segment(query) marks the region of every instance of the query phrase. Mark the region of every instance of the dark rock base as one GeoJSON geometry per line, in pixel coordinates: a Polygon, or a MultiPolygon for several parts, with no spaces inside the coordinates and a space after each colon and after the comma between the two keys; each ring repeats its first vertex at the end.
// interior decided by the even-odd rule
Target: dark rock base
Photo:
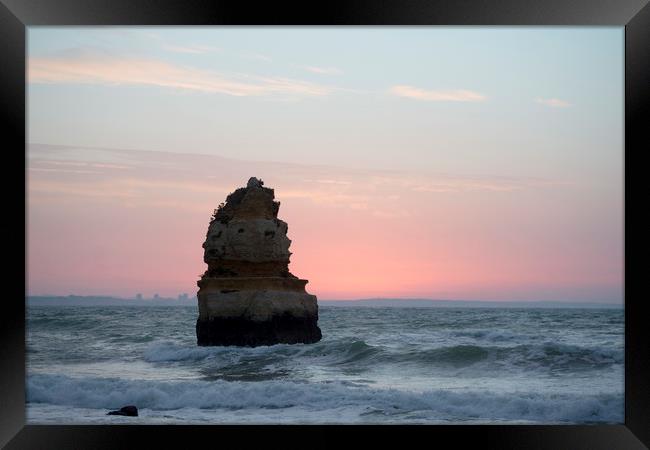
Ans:
{"type": "Polygon", "coordinates": [[[274,316],[270,321],[257,322],[241,318],[213,318],[209,320],[198,319],[196,324],[197,342],[199,346],[265,346],[283,343],[287,344],[306,343],[314,343],[320,341],[322,337],[321,331],[317,324],[317,318],[297,318],[290,315],[274,316]]]}

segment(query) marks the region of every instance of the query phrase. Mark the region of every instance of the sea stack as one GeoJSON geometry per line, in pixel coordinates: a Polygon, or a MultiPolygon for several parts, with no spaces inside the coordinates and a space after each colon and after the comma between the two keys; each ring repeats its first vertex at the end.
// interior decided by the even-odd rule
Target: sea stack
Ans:
{"type": "Polygon", "coordinates": [[[280,202],[274,200],[274,190],[263,186],[263,181],[253,177],[249,179],[246,187],[237,189],[226,197],[226,202],[219,205],[210,222],[204,244],[204,262],[209,266],[198,282],[198,296],[199,317],[196,324],[197,344],[203,346],[256,346],[277,344],[312,343],[319,341],[322,336],[318,325],[318,308],[316,296],[306,293],[305,286],[308,281],[297,277],[290,273],[288,268],[290,255],[289,248],[291,241],[287,236],[288,224],[277,218],[280,202]]]}

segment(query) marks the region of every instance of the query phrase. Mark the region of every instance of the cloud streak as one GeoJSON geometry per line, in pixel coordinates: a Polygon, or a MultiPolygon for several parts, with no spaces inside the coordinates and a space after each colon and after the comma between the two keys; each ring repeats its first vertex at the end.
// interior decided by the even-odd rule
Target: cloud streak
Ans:
{"type": "Polygon", "coordinates": [[[272,62],[272,58],[266,55],[255,53],[246,53],[241,55],[241,57],[245,59],[256,60],[266,62],[272,62]]]}
{"type": "Polygon", "coordinates": [[[175,45],[166,45],[162,48],[168,51],[177,53],[198,54],[204,54],[214,52],[218,52],[222,50],[217,47],[201,45],[189,45],[185,46],[175,45]]]}
{"type": "Polygon", "coordinates": [[[576,207],[584,198],[584,186],[571,187],[557,179],[365,169],[259,161],[241,161],[208,155],[159,152],[79,148],[30,144],[28,150],[27,205],[30,218],[28,223],[30,291],[42,292],[57,288],[77,290],[81,279],[90,290],[116,279],[134,278],[140,281],[119,285],[132,293],[144,290],[143,280],[175,280],[172,289],[183,292],[203,269],[200,254],[209,216],[220,201],[252,175],[262,177],[281,203],[281,217],[290,224],[293,271],[307,276],[316,295],[336,292],[343,298],[380,295],[410,296],[415,288],[432,296],[441,289],[463,298],[467,285],[478,290],[503,286],[503,295],[521,296],[524,290],[563,289],[571,283],[596,287],[604,278],[620,284],[620,273],[611,246],[621,247],[612,225],[602,226],[612,208],[603,208],[602,217],[576,207]],[[103,270],[85,271],[100,257],[103,270]]]}
{"type": "Polygon", "coordinates": [[[262,77],[247,75],[230,75],[178,65],[157,59],[101,55],[85,52],[79,52],[51,57],[33,57],[28,60],[28,78],[30,83],[76,83],[110,85],[143,85],[238,96],[294,95],[312,97],[321,97],[331,94],[335,88],[300,80],[280,77],[262,77]]]}
{"type": "Polygon", "coordinates": [[[327,67],[307,66],[297,66],[306,71],[313,73],[325,75],[342,75],[343,71],[337,68],[333,67],[327,67]]]}
{"type": "Polygon", "coordinates": [[[473,91],[467,90],[428,90],[406,85],[397,85],[390,88],[390,93],[396,96],[425,101],[445,101],[468,102],[473,102],[482,101],[486,99],[484,95],[473,91]]]}
{"type": "Polygon", "coordinates": [[[536,98],[534,102],[542,104],[546,106],[558,108],[563,108],[572,106],[569,102],[560,99],[554,98],[545,99],[541,98],[536,98]]]}

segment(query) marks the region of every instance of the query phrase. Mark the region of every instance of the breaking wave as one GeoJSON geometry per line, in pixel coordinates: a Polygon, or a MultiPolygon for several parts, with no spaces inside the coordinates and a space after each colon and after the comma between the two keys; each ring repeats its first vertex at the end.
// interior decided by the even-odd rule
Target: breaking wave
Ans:
{"type": "Polygon", "coordinates": [[[126,404],[136,404],[140,409],[173,410],[184,408],[223,410],[261,409],[268,410],[294,408],[312,411],[343,410],[367,417],[370,423],[373,415],[391,416],[398,419],[405,413],[425,419],[468,420],[520,420],[543,421],[548,423],[623,422],[623,399],[621,394],[598,394],[588,397],[572,394],[510,393],[506,394],[472,391],[429,390],[421,393],[353,386],[342,382],[326,383],[304,383],[280,381],[247,382],[205,381],[160,381],[126,380],[114,378],[74,378],[62,375],[36,374],[27,379],[27,400],[31,403],[45,403],[84,408],[107,409],[118,408],[126,404]]]}

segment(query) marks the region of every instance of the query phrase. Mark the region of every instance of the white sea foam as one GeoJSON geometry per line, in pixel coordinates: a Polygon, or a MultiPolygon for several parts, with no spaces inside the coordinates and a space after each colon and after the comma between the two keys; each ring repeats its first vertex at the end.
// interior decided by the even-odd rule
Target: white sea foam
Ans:
{"type": "Polygon", "coordinates": [[[502,420],[528,420],[548,423],[623,422],[623,397],[621,393],[595,394],[586,398],[581,395],[522,392],[504,393],[473,391],[456,392],[449,390],[431,390],[419,393],[406,391],[351,386],[342,382],[324,383],[304,383],[281,381],[238,382],[214,381],[180,381],[174,382],[131,380],[112,378],[75,378],[61,375],[35,374],[27,379],[27,399],[29,403],[43,403],[93,409],[110,409],[129,404],[152,410],[175,410],[190,408],[225,411],[260,410],[274,411],[299,409],[312,412],[319,411],[326,416],[334,410],[365,417],[365,421],[372,422],[373,416],[392,417],[398,420],[406,415],[424,420],[467,420],[491,422],[502,420]]]}

